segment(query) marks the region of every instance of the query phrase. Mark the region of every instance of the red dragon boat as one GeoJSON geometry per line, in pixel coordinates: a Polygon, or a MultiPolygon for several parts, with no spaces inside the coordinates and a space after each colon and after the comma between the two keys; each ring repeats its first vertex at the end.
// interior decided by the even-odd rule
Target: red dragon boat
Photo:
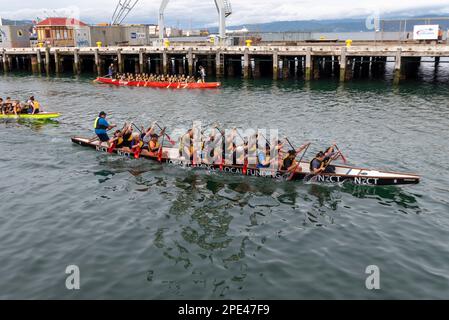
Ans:
{"type": "Polygon", "coordinates": [[[100,77],[94,81],[98,83],[120,86],[145,87],[161,88],[182,89],[210,89],[218,88],[222,85],[220,82],[198,83],[180,83],[176,82],[172,83],[167,82],[147,81],[127,81],[108,78],[100,77]]]}

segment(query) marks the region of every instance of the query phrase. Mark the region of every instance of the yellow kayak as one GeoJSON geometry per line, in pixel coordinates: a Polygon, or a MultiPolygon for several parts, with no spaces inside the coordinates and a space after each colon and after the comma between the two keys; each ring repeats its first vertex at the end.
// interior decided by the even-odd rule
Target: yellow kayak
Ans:
{"type": "Polygon", "coordinates": [[[13,114],[4,115],[0,113],[0,119],[50,119],[57,118],[61,116],[61,114],[57,113],[48,113],[30,114],[18,114],[17,116],[13,114]]]}

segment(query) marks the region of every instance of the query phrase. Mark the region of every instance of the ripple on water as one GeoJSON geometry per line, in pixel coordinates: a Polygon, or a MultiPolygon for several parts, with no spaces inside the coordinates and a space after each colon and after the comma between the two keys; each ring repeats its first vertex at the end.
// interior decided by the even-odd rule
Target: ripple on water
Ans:
{"type": "Polygon", "coordinates": [[[47,110],[63,112],[63,117],[56,122],[0,122],[0,166],[0,261],[0,298],[40,298],[75,299],[98,298],[190,299],[355,298],[446,298],[449,291],[447,273],[449,210],[448,194],[449,164],[440,160],[447,157],[447,110],[448,88],[435,83],[404,84],[396,88],[385,82],[355,82],[342,85],[331,81],[304,82],[226,81],[222,90],[173,92],[92,85],[90,79],[40,78],[25,76],[2,76],[0,91],[18,97],[35,94],[47,110]],[[103,154],[70,143],[71,135],[90,135],[96,106],[103,106],[115,123],[133,119],[140,125],[158,119],[172,131],[180,126],[184,129],[194,120],[200,119],[207,123],[217,119],[230,127],[277,128],[296,145],[309,141],[313,142],[309,156],[336,140],[352,164],[382,169],[419,172],[423,176],[421,185],[400,188],[392,187],[335,186],[297,183],[277,183],[270,180],[196,171],[103,154]],[[65,267],[75,263],[81,268],[82,290],[75,293],[65,290],[65,267]],[[381,291],[371,292],[365,289],[366,267],[375,264],[381,269],[381,291]]]}

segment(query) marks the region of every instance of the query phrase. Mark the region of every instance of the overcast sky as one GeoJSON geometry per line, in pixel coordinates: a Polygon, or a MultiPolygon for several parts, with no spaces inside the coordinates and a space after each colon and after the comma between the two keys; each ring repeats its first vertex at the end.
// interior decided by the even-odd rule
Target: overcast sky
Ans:
{"type": "MultiPolygon", "coordinates": [[[[227,25],[238,25],[254,23],[277,21],[366,17],[377,11],[383,16],[415,14],[414,15],[449,14],[449,0],[337,0],[288,0],[284,1],[276,0],[231,0],[233,13],[228,19],[227,25]]],[[[0,17],[12,19],[34,19],[38,17],[54,16],[53,9],[61,15],[65,12],[71,12],[87,23],[109,22],[118,0],[42,0],[36,1],[24,0],[18,1],[0,0],[0,17]]],[[[194,26],[217,26],[217,14],[213,0],[171,0],[167,7],[166,14],[167,23],[175,26],[188,27],[191,21],[194,26]]],[[[157,23],[158,10],[161,0],[140,0],[125,22],[136,23],[157,23]]]]}

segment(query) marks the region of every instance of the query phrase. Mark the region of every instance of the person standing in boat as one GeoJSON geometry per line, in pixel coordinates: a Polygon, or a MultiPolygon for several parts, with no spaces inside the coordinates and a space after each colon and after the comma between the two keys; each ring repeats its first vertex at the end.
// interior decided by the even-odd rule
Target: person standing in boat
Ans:
{"type": "Polygon", "coordinates": [[[109,76],[112,80],[114,77],[115,71],[114,64],[111,64],[108,69],[108,78],[109,76]]]}
{"type": "Polygon", "coordinates": [[[200,66],[199,69],[200,81],[201,83],[205,83],[206,73],[205,68],[202,66],[200,66]]]}
{"type": "Polygon", "coordinates": [[[116,127],[118,125],[112,124],[114,125],[110,125],[106,119],[107,114],[103,111],[102,111],[96,119],[94,123],[94,125],[95,133],[100,141],[101,142],[106,142],[108,143],[108,147],[110,147],[110,139],[107,133],[107,131],[108,131],[116,127]]]}

